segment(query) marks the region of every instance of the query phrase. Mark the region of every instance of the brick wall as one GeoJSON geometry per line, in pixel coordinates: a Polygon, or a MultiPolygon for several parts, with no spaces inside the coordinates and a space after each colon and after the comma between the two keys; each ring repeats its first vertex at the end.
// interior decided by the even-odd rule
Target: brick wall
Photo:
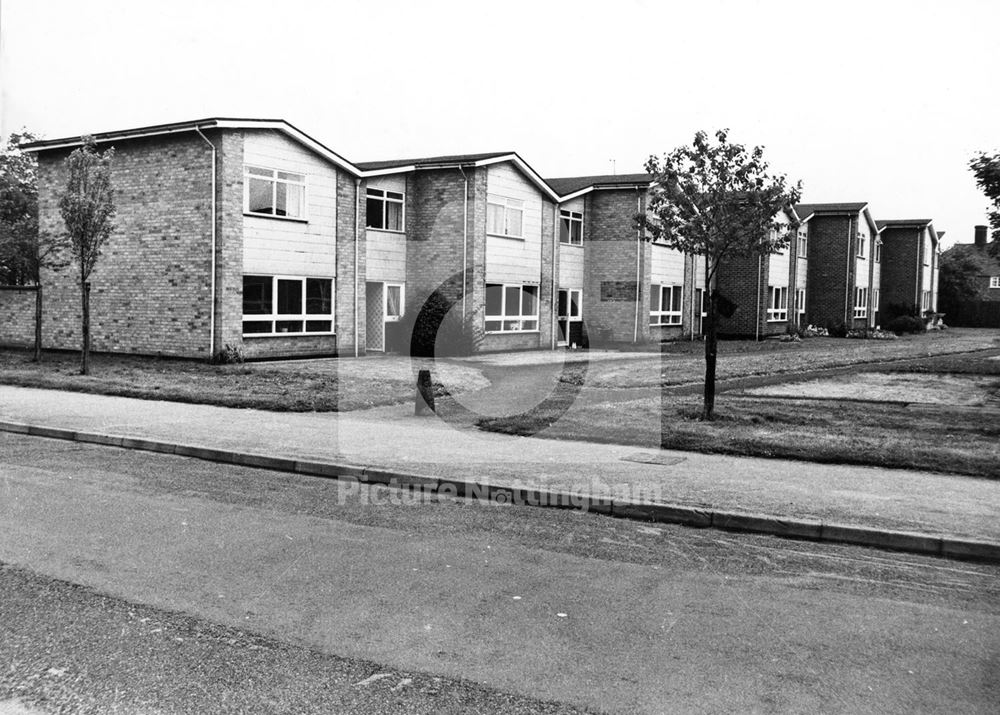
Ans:
{"type": "MultiPolygon", "coordinates": [[[[215,353],[227,345],[242,346],[242,321],[243,231],[243,216],[244,136],[242,132],[226,131],[215,131],[205,134],[218,149],[217,170],[217,213],[216,320],[215,353]]],[[[255,352],[251,347],[250,354],[255,352]]]]}
{"type": "Polygon", "coordinates": [[[19,347],[28,347],[34,345],[36,292],[32,289],[25,289],[13,290],[0,290],[0,346],[19,347]]]}
{"type": "MultiPolygon", "coordinates": [[[[95,351],[158,354],[194,357],[209,356],[211,151],[195,133],[132,140],[118,143],[112,176],[118,213],[116,230],[106,244],[91,277],[91,344],[95,351]]],[[[80,293],[78,268],[72,266],[61,272],[45,274],[43,344],[48,348],[78,349],[80,342],[80,293]]],[[[70,151],[53,149],[39,154],[39,197],[40,231],[65,233],[58,207],[58,196],[64,189],[67,177],[63,161],[70,151]]]]}
{"type": "Polygon", "coordinates": [[[916,269],[920,247],[920,238],[919,231],[913,228],[902,228],[887,227],[881,235],[883,243],[882,249],[881,298],[882,313],[891,304],[919,305],[919,297],[916,293],[917,279],[916,269]]]}
{"type": "MultiPolygon", "coordinates": [[[[588,193],[585,208],[584,225],[590,227],[585,243],[584,300],[583,316],[592,346],[599,346],[602,341],[633,342],[635,335],[636,305],[635,299],[637,250],[641,250],[645,242],[638,242],[634,218],[644,207],[637,209],[637,196],[645,198],[635,190],[601,190],[588,193]]],[[[639,340],[649,339],[649,258],[641,263],[641,274],[638,281],[639,299],[639,340]]]]}
{"type": "Polygon", "coordinates": [[[825,328],[829,323],[849,321],[853,311],[853,293],[854,283],[850,274],[853,273],[854,262],[853,238],[856,232],[856,218],[845,215],[825,216],[818,215],[809,220],[809,256],[807,274],[806,323],[825,328]],[[845,302],[845,296],[849,296],[849,303],[845,302]]]}
{"type": "Polygon", "coordinates": [[[736,311],[731,318],[719,317],[718,333],[723,336],[755,337],[760,330],[763,335],[766,324],[767,284],[768,262],[755,253],[751,255],[736,255],[729,257],[720,264],[717,273],[717,286],[720,294],[737,305],[736,311]]]}

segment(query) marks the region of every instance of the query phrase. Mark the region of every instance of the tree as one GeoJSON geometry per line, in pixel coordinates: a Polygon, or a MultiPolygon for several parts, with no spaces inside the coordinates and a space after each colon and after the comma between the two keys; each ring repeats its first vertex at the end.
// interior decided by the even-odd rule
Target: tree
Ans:
{"type": "Polygon", "coordinates": [[[21,285],[34,285],[35,291],[34,361],[41,361],[42,305],[42,274],[45,269],[59,270],[64,264],[58,259],[62,242],[58,237],[38,232],[37,163],[34,157],[20,150],[18,145],[38,139],[29,131],[10,134],[6,147],[0,153],[0,284],[21,285]]]}
{"type": "Polygon", "coordinates": [[[963,303],[977,299],[979,295],[978,278],[984,271],[980,256],[959,251],[957,247],[943,253],[940,258],[939,271],[939,306],[945,313],[956,312],[963,303]]]}
{"type": "Polygon", "coordinates": [[[73,151],[65,161],[68,177],[67,188],[59,200],[60,211],[66,226],[72,255],[79,269],[82,309],[82,339],[81,374],[89,375],[90,342],[90,276],[99,258],[102,247],[114,229],[115,210],[111,175],[114,149],[110,148],[103,153],[98,152],[93,137],[83,137],[83,146],[73,151]]]}
{"type": "Polygon", "coordinates": [[[980,152],[969,161],[969,166],[975,177],[977,185],[991,202],[991,208],[987,214],[992,231],[991,253],[995,256],[1000,256],[1000,153],[991,156],[980,152]]]}
{"type": "Polygon", "coordinates": [[[702,419],[711,420],[714,414],[717,349],[717,329],[721,297],[717,289],[717,275],[720,264],[730,258],[742,255],[768,255],[787,246],[790,234],[775,220],[780,212],[799,201],[802,185],[789,186],[784,175],[769,175],[762,147],[747,148],[729,141],[727,129],[716,131],[714,141],[703,131],[696,132],[692,145],[678,147],[661,158],[650,156],[645,168],[653,177],[647,214],[638,218],[650,239],[662,239],[670,248],[705,257],[705,281],[710,297],[707,314],[705,349],[706,367],[702,419]]]}

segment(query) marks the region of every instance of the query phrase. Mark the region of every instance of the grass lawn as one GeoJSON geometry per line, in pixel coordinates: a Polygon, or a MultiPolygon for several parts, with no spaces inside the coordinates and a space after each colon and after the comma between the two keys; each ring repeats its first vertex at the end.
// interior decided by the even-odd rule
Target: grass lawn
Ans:
{"type": "MultiPolygon", "coordinates": [[[[45,353],[42,364],[32,363],[30,351],[0,349],[0,383],[14,385],[183,402],[284,411],[346,411],[413,400],[415,392],[415,371],[419,362],[397,357],[376,357],[357,359],[292,361],[233,365],[210,365],[201,362],[149,357],[101,354],[92,355],[91,376],[79,375],[79,355],[74,353],[45,353]]],[[[437,362],[434,374],[454,392],[484,388],[489,384],[477,368],[437,362]]]]}
{"type": "MultiPolygon", "coordinates": [[[[661,393],[655,389],[621,390],[622,378],[612,382],[618,389],[604,390],[609,373],[599,364],[578,371],[584,386],[579,396],[568,383],[559,386],[545,407],[514,416],[479,419],[479,428],[502,433],[718,453],[927,470],[1000,479],[1000,360],[993,355],[953,354],[957,348],[996,347],[993,333],[980,332],[951,344],[935,338],[887,342],[894,349],[880,354],[898,359],[935,352],[941,354],[858,368],[885,374],[886,385],[905,384],[900,377],[918,376],[943,387],[934,398],[911,391],[909,404],[878,402],[879,394],[863,385],[878,382],[877,375],[864,374],[853,397],[872,401],[840,400],[803,392],[800,399],[767,396],[767,389],[755,390],[766,394],[719,394],[715,422],[700,421],[701,395],[661,393]],[[963,406],[957,389],[949,403],[950,386],[962,380],[967,375],[970,390],[981,389],[985,398],[975,402],[985,408],[963,406]],[[594,388],[592,378],[596,370],[598,387],[594,388]]],[[[789,359],[789,353],[771,352],[777,363],[772,372],[781,372],[809,353],[822,356],[809,366],[832,367],[836,345],[817,344],[789,359]]],[[[720,355],[720,366],[731,361],[730,373],[752,375],[764,351],[720,355]]],[[[851,348],[841,358],[854,358],[852,340],[834,341],[851,348]]],[[[783,392],[795,393],[795,383],[784,383],[783,392]]],[[[686,383],[683,379],[665,381],[665,385],[686,383]]],[[[856,341],[863,346],[875,341],[856,341]]]]}

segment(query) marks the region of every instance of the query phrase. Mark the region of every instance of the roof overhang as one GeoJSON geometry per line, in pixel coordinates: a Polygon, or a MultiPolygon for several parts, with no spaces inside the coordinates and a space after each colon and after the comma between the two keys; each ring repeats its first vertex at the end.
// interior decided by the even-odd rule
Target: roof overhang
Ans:
{"type": "Polygon", "coordinates": [[[594,191],[611,190],[647,190],[656,184],[652,181],[646,182],[625,183],[605,184],[593,184],[560,197],[559,202],[562,203],[579,197],[594,191]]]}
{"type": "MultiPolygon", "coordinates": [[[[279,119],[246,119],[210,118],[195,121],[156,125],[138,128],[101,133],[92,135],[97,143],[104,143],[187,132],[195,132],[208,129],[249,129],[278,131],[344,170],[361,177],[362,172],[350,162],[318,141],[287,122],[279,119]]],[[[51,140],[42,140],[23,144],[20,149],[30,152],[37,152],[76,147],[83,145],[83,136],[51,140]]]]}

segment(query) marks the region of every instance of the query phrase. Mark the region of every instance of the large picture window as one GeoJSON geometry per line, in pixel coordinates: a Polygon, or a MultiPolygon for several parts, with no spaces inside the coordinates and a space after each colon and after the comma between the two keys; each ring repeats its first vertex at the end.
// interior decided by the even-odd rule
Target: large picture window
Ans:
{"type": "Polygon", "coordinates": [[[769,286],[769,301],[767,311],[767,318],[768,322],[779,322],[788,320],[788,286],[769,286]]]}
{"type": "Polygon", "coordinates": [[[652,284],[650,294],[650,325],[680,325],[682,321],[682,285],[664,285],[652,284]]]}
{"type": "Polygon", "coordinates": [[[366,193],[366,224],[368,228],[400,232],[404,231],[404,194],[400,192],[389,191],[376,188],[367,188],[366,193]]]}
{"type": "Polygon", "coordinates": [[[243,279],[243,335],[303,334],[333,334],[333,279],[300,277],[246,275],[243,279]]]}
{"type": "Polygon", "coordinates": [[[487,202],[487,233],[491,234],[516,238],[523,238],[523,226],[524,202],[520,200],[493,195],[488,195],[487,202]]]}
{"type": "Polygon", "coordinates": [[[258,167],[247,166],[245,170],[245,196],[244,211],[249,214],[267,216],[300,219],[305,219],[305,175],[258,167]]]}
{"type": "Polygon", "coordinates": [[[565,210],[560,210],[560,228],[559,239],[560,243],[574,245],[582,245],[583,225],[583,217],[582,213],[565,210]]]}
{"type": "Polygon", "coordinates": [[[538,286],[528,285],[486,284],[486,305],[485,328],[486,332],[517,332],[538,330],[538,286]]]}

